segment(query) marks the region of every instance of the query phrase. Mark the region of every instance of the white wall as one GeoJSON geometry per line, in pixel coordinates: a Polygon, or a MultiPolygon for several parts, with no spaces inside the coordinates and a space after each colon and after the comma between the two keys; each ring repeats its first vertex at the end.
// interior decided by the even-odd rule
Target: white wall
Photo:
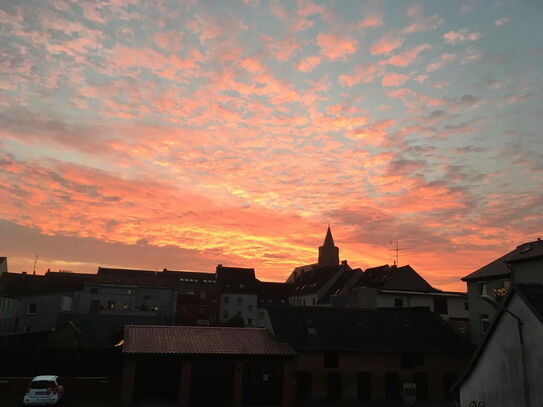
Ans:
{"type": "Polygon", "coordinates": [[[257,326],[258,315],[257,312],[257,294],[226,293],[221,294],[220,313],[220,321],[225,322],[239,315],[243,319],[246,326],[257,326]]]}
{"type": "MultiPolygon", "coordinates": [[[[469,377],[465,380],[460,389],[460,397],[461,407],[469,407],[472,401],[483,402],[485,407],[501,407],[524,406],[523,370],[521,360],[521,349],[516,321],[511,315],[504,313],[500,319],[469,377]]],[[[541,378],[543,362],[543,327],[541,323],[531,312],[519,296],[515,295],[509,303],[509,309],[521,318],[524,324],[523,329],[525,341],[525,349],[530,391],[531,406],[543,406],[543,386],[541,386],[541,378]]]]}

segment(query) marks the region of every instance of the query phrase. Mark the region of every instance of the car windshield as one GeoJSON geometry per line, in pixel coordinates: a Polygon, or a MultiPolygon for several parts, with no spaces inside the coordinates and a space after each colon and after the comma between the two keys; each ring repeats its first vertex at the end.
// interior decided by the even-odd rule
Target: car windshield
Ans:
{"type": "Polygon", "coordinates": [[[35,380],[37,381],[32,381],[30,387],[32,389],[46,389],[51,388],[55,386],[55,382],[53,381],[39,380],[35,380]]]}

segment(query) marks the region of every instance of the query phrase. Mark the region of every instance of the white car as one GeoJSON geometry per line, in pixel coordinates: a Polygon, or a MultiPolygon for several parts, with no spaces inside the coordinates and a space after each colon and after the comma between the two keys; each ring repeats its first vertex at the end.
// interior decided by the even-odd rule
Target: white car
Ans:
{"type": "Polygon", "coordinates": [[[23,405],[56,405],[60,403],[64,394],[64,387],[62,379],[58,376],[52,375],[44,375],[40,376],[36,376],[31,382],[23,399],[23,405]]]}

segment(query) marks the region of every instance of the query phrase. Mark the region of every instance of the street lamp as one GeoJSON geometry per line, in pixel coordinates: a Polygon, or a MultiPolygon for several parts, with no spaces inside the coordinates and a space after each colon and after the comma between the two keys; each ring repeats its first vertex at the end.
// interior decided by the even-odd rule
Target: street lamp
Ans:
{"type": "Polygon", "coordinates": [[[520,317],[512,312],[508,309],[504,307],[503,303],[498,302],[495,298],[486,294],[484,294],[479,297],[482,299],[493,307],[496,311],[503,311],[507,313],[513,317],[517,321],[517,325],[519,337],[521,348],[521,359],[523,374],[523,385],[525,404],[526,407],[530,407],[530,397],[528,377],[527,370],[526,362],[524,341],[523,332],[523,322],[520,317]]]}

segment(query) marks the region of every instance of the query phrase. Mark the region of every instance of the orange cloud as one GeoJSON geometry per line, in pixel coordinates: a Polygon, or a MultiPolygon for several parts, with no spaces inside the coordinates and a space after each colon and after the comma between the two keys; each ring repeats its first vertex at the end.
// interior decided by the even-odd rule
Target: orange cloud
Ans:
{"type": "Polygon", "coordinates": [[[409,78],[409,76],[408,75],[393,73],[392,71],[391,73],[387,73],[382,79],[382,85],[387,87],[396,86],[400,86],[404,84],[409,78]]]}
{"type": "Polygon", "coordinates": [[[403,52],[399,54],[393,56],[386,60],[381,63],[383,64],[388,64],[396,66],[406,66],[412,64],[418,57],[420,53],[432,47],[428,44],[422,44],[409,50],[403,52]]]}
{"type": "Polygon", "coordinates": [[[348,56],[356,52],[358,43],[354,38],[349,36],[345,37],[330,33],[322,33],[318,35],[316,43],[321,49],[321,55],[330,60],[337,60],[344,59],[348,56]]]}
{"type": "Polygon", "coordinates": [[[401,46],[404,42],[404,38],[393,34],[389,34],[384,36],[372,44],[370,48],[370,52],[374,55],[385,55],[389,54],[393,51],[401,46]]]}

